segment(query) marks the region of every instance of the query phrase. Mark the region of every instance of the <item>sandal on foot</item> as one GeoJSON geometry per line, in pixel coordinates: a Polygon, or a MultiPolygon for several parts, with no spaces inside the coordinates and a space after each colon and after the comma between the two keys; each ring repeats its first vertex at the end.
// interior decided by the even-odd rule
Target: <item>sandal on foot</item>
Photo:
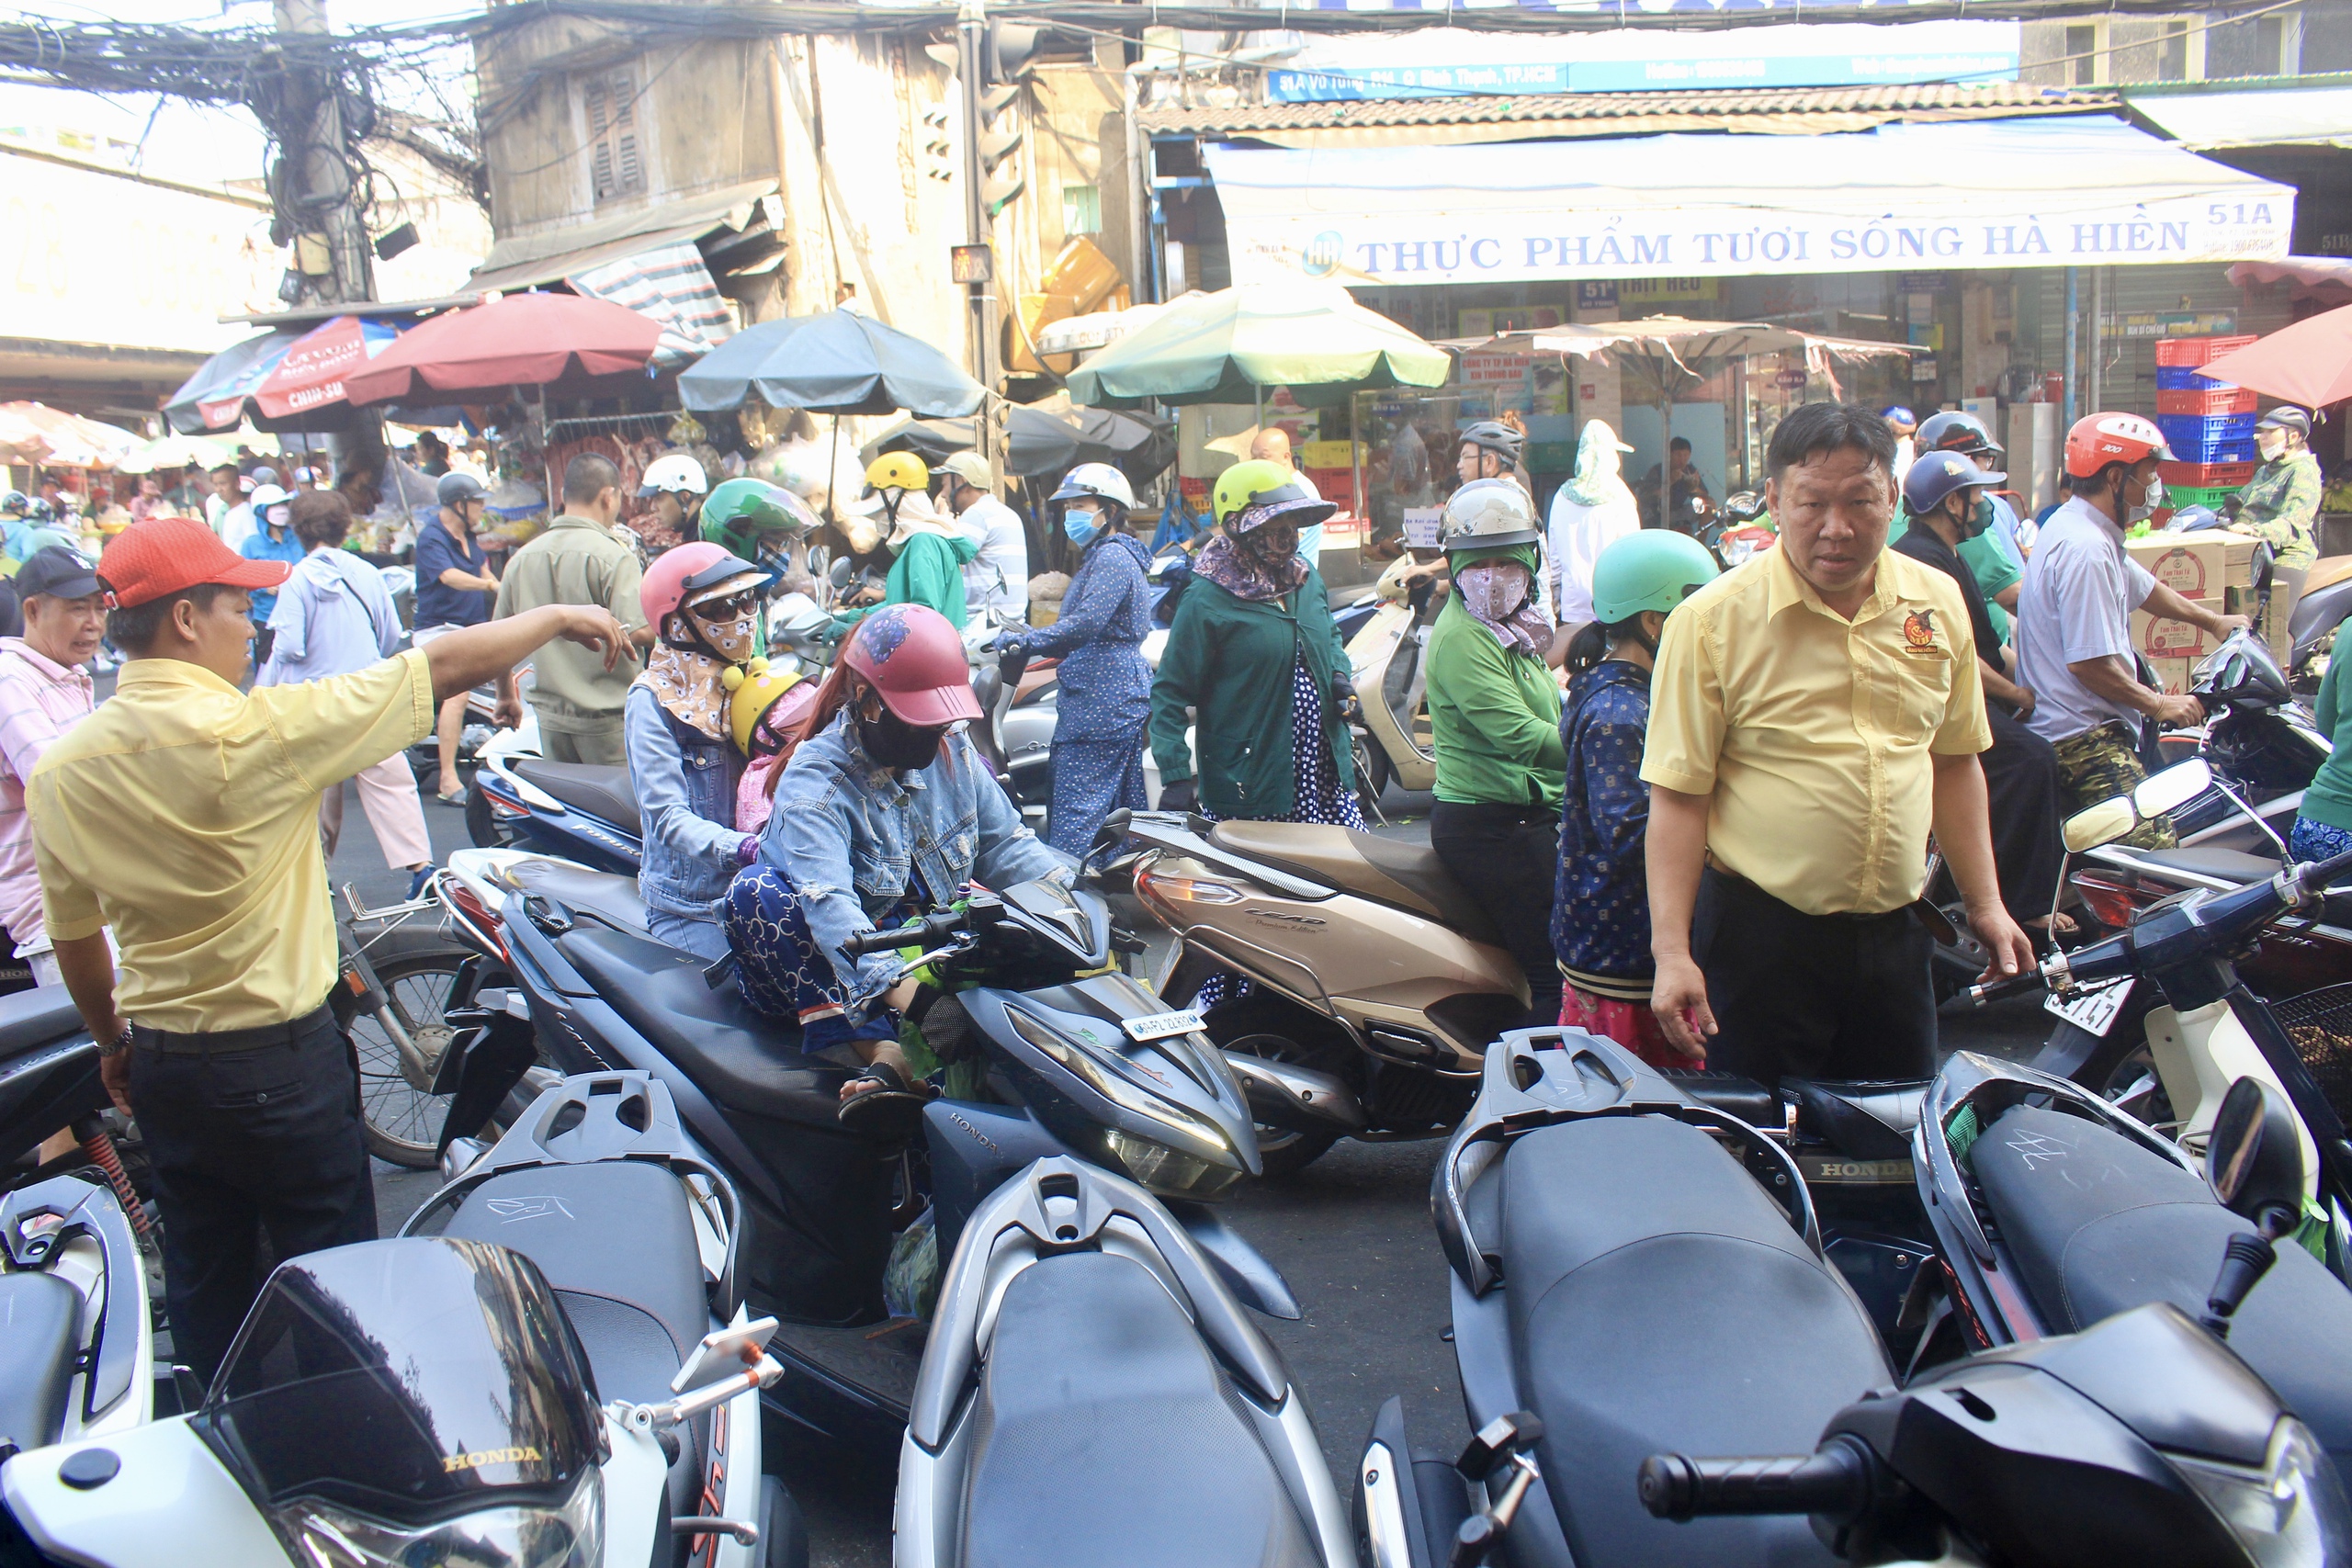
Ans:
{"type": "Polygon", "coordinates": [[[878,1142],[901,1143],[910,1140],[920,1126],[922,1110],[930,1096],[912,1086],[895,1066],[876,1061],[849,1083],[871,1083],[878,1087],[860,1090],[841,1102],[836,1114],[845,1129],[878,1142]]]}

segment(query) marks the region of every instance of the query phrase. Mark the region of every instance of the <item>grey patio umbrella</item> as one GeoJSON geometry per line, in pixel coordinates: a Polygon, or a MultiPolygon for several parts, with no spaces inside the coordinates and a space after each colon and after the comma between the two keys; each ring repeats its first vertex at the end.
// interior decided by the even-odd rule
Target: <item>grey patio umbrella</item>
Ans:
{"type": "Polygon", "coordinates": [[[770,406],[838,414],[876,414],[903,409],[918,418],[954,418],[973,413],[985,395],[981,386],[938,348],[861,313],[839,309],[820,315],[777,320],[748,326],[679,376],[679,391],[687,410],[720,412],[740,408],[753,392],[770,406]]]}

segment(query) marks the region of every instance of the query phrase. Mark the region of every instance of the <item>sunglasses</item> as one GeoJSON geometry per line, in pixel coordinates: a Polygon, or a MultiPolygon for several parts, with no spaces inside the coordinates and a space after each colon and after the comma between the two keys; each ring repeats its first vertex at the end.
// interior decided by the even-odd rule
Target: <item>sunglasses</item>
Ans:
{"type": "Polygon", "coordinates": [[[696,618],[714,623],[739,619],[752,614],[760,603],[757,590],[747,590],[722,599],[705,601],[690,606],[691,612],[696,618]]]}

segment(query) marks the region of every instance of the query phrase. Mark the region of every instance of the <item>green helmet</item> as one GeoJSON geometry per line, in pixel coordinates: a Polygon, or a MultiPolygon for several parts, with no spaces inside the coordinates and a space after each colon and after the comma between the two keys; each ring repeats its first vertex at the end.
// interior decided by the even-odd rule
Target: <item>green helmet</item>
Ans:
{"type": "Polygon", "coordinates": [[[757,560],[763,536],[782,532],[799,533],[820,526],[820,519],[797,494],[767,481],[747,477],[727,480],[711,491],[699,513],[700,539],[715,544],[747,560],[757,560]]]}
{"type": "Polygon", "coordinates": [[[1213,495],[1216,521],[1238,535],[1279,517],[1295,526],[1306,527],[1325,521],[1337,511],[1335,504],[1314,498],[1290,468],[1269,460],[1250,459],[1230,466],[1218,477],[1213,495]]]}
{"type": "Polygon", "coordinates": [[[1715,579],[1719,570],[1707,548],[1687,535],[1666,529],[1645,529],[1620,538],[1604,548],[1595,563],[1591,589],[1596,621],[1612,626],[1646,610],[1668,614],[1695,588],[1715,579]]]}

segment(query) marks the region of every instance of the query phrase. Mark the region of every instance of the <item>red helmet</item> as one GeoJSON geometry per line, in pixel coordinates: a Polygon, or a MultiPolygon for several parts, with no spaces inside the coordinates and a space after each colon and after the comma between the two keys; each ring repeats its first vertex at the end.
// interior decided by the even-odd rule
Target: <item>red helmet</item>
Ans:
{"type": "Polygon", "coordinates": [[[923,728],[980,718],[982,712],[969,683],[969,670],[963,642],[950,622],[937,611],[920,604],[901,604],[884,606],[869,615],[853,633],[841,655],[842,664],[873,683],[888,710],[905,723],[923,728]]]}
{"type": "Polygon", "coordinates": [[[2152,455],[2167,461],[2174,457],[2157,426],[2144,417],[2120,412],[2098,412],[2078,419],[2068,431],[2064,452],[2065,472],[2077,479],[2093,478],[2111,463],[2136,464],[2152,455]]]}
{"type": "Polygon", "coordinates": [[[640,584],[640,605],[650,626],[659,632],[665,618],[699,593],[743,575],[766,582],[775,575],[734,556],[717,544],[696,542],[678,546],[659,556],[644,572],[640,584]]]}

